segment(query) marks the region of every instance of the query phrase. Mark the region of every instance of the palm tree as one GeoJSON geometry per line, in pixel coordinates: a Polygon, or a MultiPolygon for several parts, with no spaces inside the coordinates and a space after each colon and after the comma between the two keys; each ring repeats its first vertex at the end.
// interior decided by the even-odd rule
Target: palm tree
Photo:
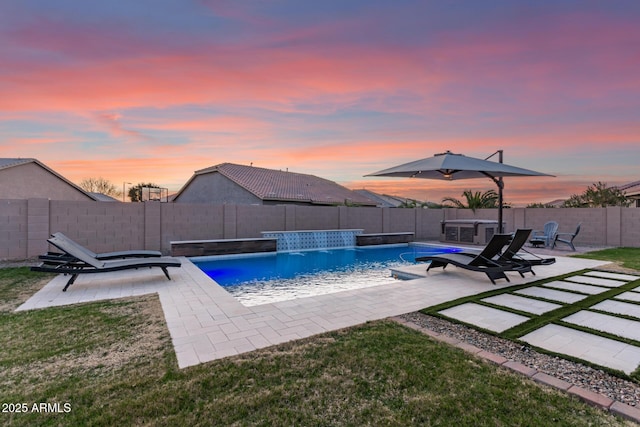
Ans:
{"type": "Polygon", "coordinates": [[[466,204],[457,199],[450,197],[446,197],[442,199],[442,203],[451,203],[454,205],[449,207],[454,207],[462,209],[470,209],[475,213],[476,209],[489,208],[498,208],[498,194],[493,190],[489,190],[483,193],[479,192],[480,191],[474,193],[470,190],[465,190],[462,194],[466,200],[466,204]]]}

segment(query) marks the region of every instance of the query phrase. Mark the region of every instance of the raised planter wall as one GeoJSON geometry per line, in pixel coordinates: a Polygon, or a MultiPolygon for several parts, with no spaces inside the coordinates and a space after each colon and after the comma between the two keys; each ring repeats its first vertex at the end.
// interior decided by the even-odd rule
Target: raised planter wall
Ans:
{"type": "Polygon", "coordinates": [[[277,239],[259,238],[261,239],[240,239],[218,240],[204,240],[171,242],[171,256],[184,256],[189,257],[223,255],[264,252],[275,252],[277,248],[277,239]]]}
{"type": "Polygon", "coordinates": [[[389,233],[367,234],[361,234],[356,237],[356,245],[359,246],[382,245],[385,244],[396,244],[409,243],[414,241],[414,232],[403,232],[401,233],[389,233]]]}

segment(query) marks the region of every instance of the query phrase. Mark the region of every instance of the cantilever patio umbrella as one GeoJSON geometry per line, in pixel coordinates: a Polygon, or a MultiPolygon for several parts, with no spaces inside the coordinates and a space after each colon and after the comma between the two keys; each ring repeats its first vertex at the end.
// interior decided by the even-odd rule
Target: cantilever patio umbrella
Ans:
{"type": "Polygon", "coordinates": [[[502,163],[503,151],[499,150],[486,159],[480,159],[450,152],[436,154],[432,157],[419,160],[397,166],[370,174],[364,176],[397,177],[402,177],[447,180],[454,180],[480,178],[490,178],[498,187],[499,202],[498,221],[499,233],[503,232],[502,216],[503,204],[503,192],[504,186],[503,177],[528,176],[554,176],[548,174],[508,165],[502,163]],[[499,154],[499,162],[486,160],[497,153],[499,154]]]}

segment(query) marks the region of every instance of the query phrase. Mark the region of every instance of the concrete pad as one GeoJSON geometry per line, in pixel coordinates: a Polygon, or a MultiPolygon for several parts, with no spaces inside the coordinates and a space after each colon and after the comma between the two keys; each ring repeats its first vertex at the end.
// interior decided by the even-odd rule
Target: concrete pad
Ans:
{"type": "Polygon", "coordinates": [[[630,301],[636,302],[640,302],[640,293],[635,291],[635,288],[633,292],[625,292],[616,296],[615,299],[625,300],[630,301]]]}
{"type": "Polygon", "coordinates": [[[640,319],[640,305],[618,301],[612,300],[607,300],[599,303],[591,307],[591,308],[612,313],[617,314],[621,314],[633,317],[640,319]]]}
{"type": "Polygon", "coordinates": [[[584,310],[582,310],[567,317],[561,320],[566,322],[623,337],[635,340],[640,342],[640,321],[635,321],[584,310]]]}
{"type": "Polygon", "coordinates": [[[637,280],[640,280],[640,276],[625,274],[609,272],[601,271],[591,271],[584,274],[584,275],[589,276],[593,276],[611,279],[619,280],[629,282],[637,280]]]}
{"type": "Polygon", "coordinates": [[[523,289],[515,292],[517,294],[542,298],[553,301],[556,301],[566,303],[574,303],[583,299],[587,298],[587,295],[582,295],[574,293],[560,291],[536,286],[531,287],[523,289]]]}
{"type": "Polygon", "coordinates": [[[582,275],[566,277],[564,280],[569,281],[580,283],[606,287],[613,288],[621,286],[628,282],[616,280],[582,275]]]}
{"type": "Polygon", "coordinates": [[[552,288],[572,291],[579,292],[585,294],[592,295],[602,293],[610,290],[610,288],[581,284],[572,282],[558,281],[553,281],[548,283],[543,284],[544,287],[548,287],[552,288]]]}
{"type": "Polygon", "coordinates": [[[510,294],[502,294],[491,297],[482,299],[483,302],[487,302],[493,304],[498,305],[525,312],[539,315],[556,309],[563,306],[556,304],[510,294]]]}
{"type": "Polygon", "coordinates": [[[489,330],[496,332],[502,332],[530,319],[524,316],[473,303],[466,303],[438,312],[441,314],[451,318],[489,330]]]}
{"type": "Polygon", "coordinates": [[[520,339],[534,346],[558,353],[565,354],[603,366],[622,371],[629,374],[635,370],[640,363],[640,348],[617,341],[558,325],[549,324],[522,337],[520,339]]]}

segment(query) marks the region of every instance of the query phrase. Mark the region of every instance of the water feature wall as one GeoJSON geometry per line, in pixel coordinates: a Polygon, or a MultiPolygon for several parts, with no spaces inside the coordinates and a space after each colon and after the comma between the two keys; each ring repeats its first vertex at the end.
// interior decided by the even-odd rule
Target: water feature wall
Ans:
{"type": "Polygon", "coordinates": [[[340,230],[311,230],[289,231],[274,231],[262,232],[263,238],[277,238],[277,251],[282,252],[287,252],[305,250],[313,250],[330,249],[352,247],[356,246],[356,236],[363,233],[363,229],[344,229],[340,230]]]}

